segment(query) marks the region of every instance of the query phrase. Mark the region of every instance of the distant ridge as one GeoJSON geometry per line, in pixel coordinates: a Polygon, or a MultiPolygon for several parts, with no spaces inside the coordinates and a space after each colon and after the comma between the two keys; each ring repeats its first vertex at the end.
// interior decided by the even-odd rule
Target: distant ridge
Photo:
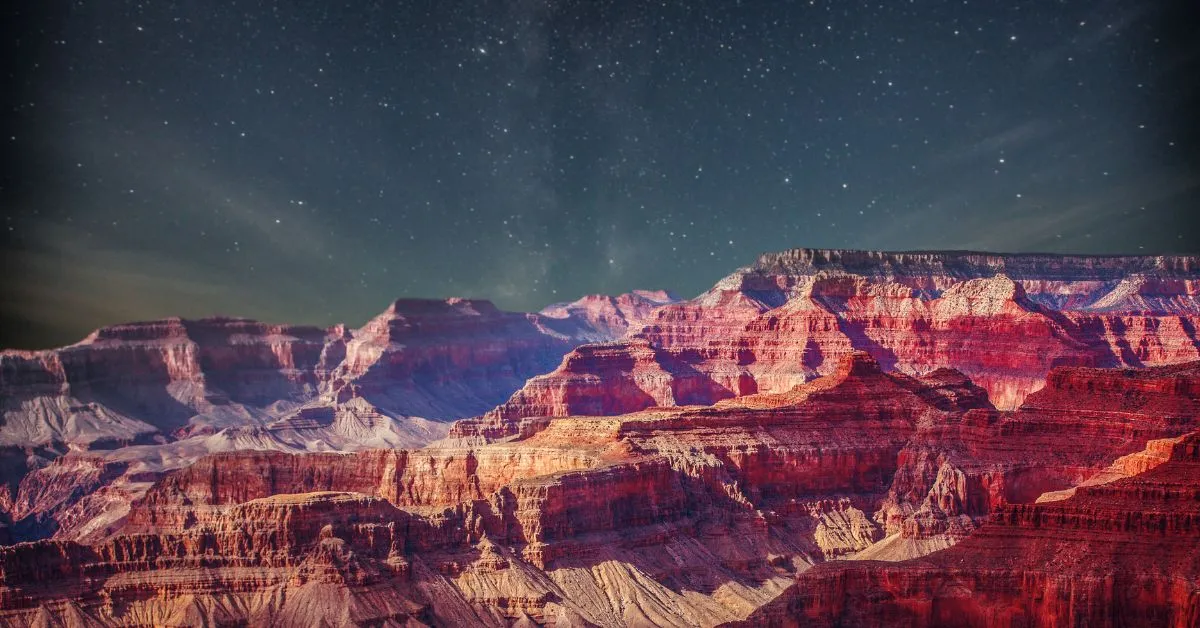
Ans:
{"type": "Polygon", "coordinates": [[[760,255],[750,269],[767,272],[813,272],[821,270],[842,270],[860,273],[874,271],[903,276],[929,273],[933,271],[949,274],[973,276],[1003,272],[1016,280],[1034,276],[1054,279],[1076,276],[1080,279],[1099,280],[1116,280],[1136,272],[1153,272],[1174,278],[1200,278],[1200,255],[1152,255],[1021,253],[1000,253],[958,250],[942,251],[882,251],[843,249],[794,248],[760,255]]]}

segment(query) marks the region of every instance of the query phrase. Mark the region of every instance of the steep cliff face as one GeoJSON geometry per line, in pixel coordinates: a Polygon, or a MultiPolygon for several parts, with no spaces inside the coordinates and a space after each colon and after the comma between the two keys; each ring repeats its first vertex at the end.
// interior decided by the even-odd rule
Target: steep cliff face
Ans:
{"type": "MultiPolygon", "coordinates": [[[[971,410],[949,423],[922,431],[904,447],[889,493],[875,517],[894,538],[896,558],[906,557],[905,548],[932,538],[960,539],[973,531],[976,523],[1002,504],[1035,502],[1043,493],[1067,490],[1095,476],[1104,475],[1115,461],[1142,449],[1152,439],[1172,438],[1200,426],[1200,364],[1194,363],[1134,370],[1057,368],[1048,375],[1046,387],[1028,397],[1019,410],[1006,413],[971,410]]],[[[879,559],[894,555],[880,549],[872,554],[879,559]]]]}
{"type": "Polygon", "coordinates": [[[810,274],[821,271],[844,271],[872,278],[885,277],[922,289],[940,290],[965,278],[1005,274],[1025,284],[1029,292],[1050,298],[1082,289],[1071,286],[1119,282],[1127,277],[1145,275],[1170,280],[1195,280],[1200,268],[1200,261],[1194,256],[1169,255],[1163,256],[1022,254],[1004,254],[961,251],[917,251],[897,252],[798,248],[760,255],[753,268],[769,274],[788,275],[810,274]]]}
{"type": "Polygon", "coordinates": [[[238,319],[169,320],[104,327],[76,345],[46,352],[0,352],[0,444],[22,449],[43,448],[51,458],[69,450],[89,450],[100,456],[85,464],[80,456],[30,475],[18,494],[17,485],[34,466],[21,468],[0,507],[6,514],[6,535],[18,541],[52,535],[93,540],[115,526],[158,473],[190,463],[206,453],[250,449],[289,451],[352,451],[366,448],[416,446],[445,436],[449,419],[481,413],[505,399],[530,376],[550,370],[569,349],[586,340],[607,338],[671,297],[647,292],[609,299],[624,324],[586,308],[570,308],[551,316],[503,312],[485,301],[398,301],[359,330],[273,325],[238,319]],[[93,463],[110,469],[100,474],[86,466],[93,463]]]}
{"type": "Polygon", "coordinates": [[[603,448],[533,447],[499,445],[480,449],[441,447],[418,450],[371,450],[353,454],[333,453],[295,454],[276,452],[232,452],[208,456],[158,481],[134,507],[128,526],[150,530],[177,524],[191,516],[193,507],[222,506],[289,492],[352,492],[378,496],[403,507],[445,507],[482,499],[521,478],[599,467],[608,456],[603,448]],[[172,519],[161,516],[174,506],[184,509],[183,516],[172,519]]]}
{"type": "Polygon", "coordinates": [[[267,625],[301,625],[316,617],[338,624],[433,622],[439,617],[430,611],[428,598],[411,586],[411,565],[403,554],[413,532],[411,517],[384,500],[359,494],[325,492],[271,496],[232,506],[221,518],[205,521],[182,533],[126,535],[90,547],[68,542],[46,541],[0,548],[0,578],[6,585],[0,592],[0,622],[15,625],[52,617],[80,625],[107,625],[129,623],[193,625],[239,621],[267,625]],[[43,605],[38,588],[18,585],[37,581],[72,582],[75,599],[65,604],[43,605]],[[350,588],[387,590],[387,595],[355,597],[345,595],[350,588]],[[175,574],[165,581],[160,574],[175,574]]]}
{"type": "MultiPolygon", "coordinates": [[[[52,542],[18,545],[2,556],[10,620],[20,622],[38,607],[59,608],[54,590],[72,590],[79,611],[98,621],[120,623],[141,615],[162,622],[180,609],[146,601],[151,590],[195,597],[207,609],[213,588],[265,599],[263,613],[287,613],[294,591],[316,581],[356,596],[382,595],[389,608],[418,608],[429,617],[452,617],[458,600],[468,600],[473,623],[503,623],[524,614],[545,621],[562,615],[597,624],[709,625],[742,617],[780,591],[789,576],[815,562],[856,553],[883,535],[869,515],[884,496],[902,446],[924,425],[939,424],[967,408],[988,407],[982,392],[960,376],[944,371],[926,381],[884,372],[866,353],[848,355],[834,373],[784,394],[752,396],[711,406],[646,410],[611,419],[560,419],[530,426],[521,436],[492,444],[463,446],[464,438],[417,451],[385,450],[346,455],[237,452],[210,456],[160,479],[133,505],[119,533],[86,547],[52,542]],[[209,574],[202,583],[189,575],[199,568],[209,574]]],[[[230,619],[262,616],[244,610],[230,619]]]]}
{"type": "Polygon", "coordinates": [[[690,405],[706,405],[734,396],[735,392],[720,386],[669,352],[655,347],[642,338],[618,343],[585,345],[568,353],[555,371],[531,379],[506,402],[484,415],[481,419],[502,432],[510,421],[526,417],[549,416],[610,416],[634,412],[648,408],[690,405]]]}
{"type": "Polygon", "coordinates": [[[895,253],[800,249],[762,256],[754,266],[735,273],[800,288],[799,294],[811,294],[842,320],[842,329],[854,347],[869,351],[888,367],[915,374],[940,366],[955,367],[986,388],[997,407],[1017,407],[1024,396],[1040,387],[1046,373],[1054,366],[1142,366],[1200,360],[1195,326],[1200,292],[1200,262],[1194,257],[1007,255],[947,252],[895,253]],[[832,290],[820,286],[831,283],[839,288],[832,290]]]}
{"type": "MultiPolygon", "coordinates": [[[[4,421],[0,429],[0,443],[29,447],[58,442],[81,448],[104,449],[214,434],[224,428],[267,427],[308,411],[299,419],[319,422],[322,407],[331,419],[342,405],[356,398],[385,416],[448,420],[481,413],[504,400],[528,378],[552,369],[567,351],[587,339],[607,339],[625,328],[586,308],[566,308],[554,317],[500,311],[487,301],[451,300],[400,300],[357,331],[338,326],[327,329],[261,323],[240,319],[168,320],[103,327],[76,345],[49,351],[5,351],[0,354],[0,392],[4,421]]],[[[634,321],[670,297],[650,293],[612,298],[615,314],[634,321]]]]}
{"type": "Polygon", "coordinates": [[[753,266],[738,270],[695,299],[654,308],[619,344],[578,348],[573,362],[532,381],[492,414],[498,421],[557,414],[620,414],[636,407],[709,403],[725,396],[784,391],[831,371],[842,357],[854,351],[867,351],[887,369],[918,376],[944,366],[957,369],[987,390],[993,405],[1010,410],[1043,384],[1047,373],[1056,366],[1135,367],[1200,360],[1199,318],[1200,266],[1193,257],[1086,257],[797,250],[763,257],[753,266]],[[572,390],[603,389],[604,380],[634,383],[610,392],[626,401],[617,404],[563,403],[572,390]],[[683,401],[653,392],[676,384],[706,393],[683,401]],[[658,369],[651,384],[637,385],[653,355],[678,366],[658,369]]]}
{"type": "Polygon", "coordinates": [[[73,537],[80,533],[80,529],[93,523],[92,513],[98,509],[103,510],[111,496],[108,487],[129,469],[126,463],[109,461],[99,456],[73,453],[53,460],[46,465],[23,474],[13,497],[7,508],[9,517],[13,521],[11,533],[14,538],[22,540],[60,535],[73,537]]]}
{"type": "Polygon", "coordinates": [[[1046,503],[1008,505],[997,510],[989,522],[955,547],[917,560],[895,563],[832,563],[806,572],[779,598],[750,616],[741,626],[922,626],[945,625],[970,626],[1194,626],[1200,618],[1200,556],[1196,543],[1200,529],[1200,432],[1153,444],[1147,457],[1164,459],[1145,471],[1109,483],[1080,487],[1071,497],[1046,503]]]}
{"type": "MultiPolygon", "coordinates": [[[[977,543],[990,571],[1012,563],[1003,553],[1031,537],[1058,544],[1080,529],[1090,536],[1195,530],[1191,515],[1112,514],[1111,499],[1130,473],[1175,473],[1177,486],[1134,491],[1171,504],[1192,500],[1197,480],[1182,472],[1199,436],[1146,439],[1196,428],[1200,363],[1136,371],[1062,368],[1018,412],[997,412],[981,389],[956,370],[941,369],[921,378],[886,372],[867,352],[845,355],[830,374],[781,393],[757,393],[702,406],[651,408],[614,417],[570,417],[524,421],[516,434],[488,435],[488,423],[463,421],[458,436],[423,449],[301,454],[237,451],[211,456],[159,478],[132,506],[117,532],[84,545],[42,540],[0,550],[1,623],[76,617],[103,624],[171,622],[192,613],[229,621],[310,622],[344,607],[359,621],[408,620],[502,626],[517,620],[604,625],[709,625],[746,618],[814,564],[852,557],[922,555],[959,539],[957,547],[924,559],[933,580],[910,580],[899,592],[954,589],[940,578],[967,572],[937,557],[977,543]],[[1090,468],[1099,473],[1067,499],[1037,501],[1038,491],[1059,486],[1045,478],[1085,477],[1090,468]],[[1063,430],[1088,438],[1063,441],[1063,430]]],[[[1107,602],[1102,572],[1121,565],[1099,562],[1096,590],[1052,574],[1021,576],[1031,570],[971,575],[965,582],[994,592],[976,609],[957,597],[931,612],[917,601],[898,603],[883,619],[935,623],[958,612],[982,618],[1036,599],[1040,589],[1107,602]]],[[[1169,602],[1139,602],[1133,607],[1166,617],[1192,596],[1173,563],[1130,585],[1175,590],[1169,602]]],[[[818,615],[860,606],[848,577],[836,576],[837,587],[813,589],[849,599],[814,598],[818,615]]],[[[779,601],[750,619],[786,623],[796,603],[779,601]]],[[[837,574],[873,574],[885,564],[862,560],[837,574]]],[[[54,500],[53,482],[39,494],[54,500]]]]}
{"type": "Polygon", "coordinates": [[[1151,624],[1190,625],[1196,622],[1196,551],[1181,540],[1196,533],[1195,443],[1200,425],[1200,363],[1195,339],[1197,268],[1194,258],[1083,258],[804,250],[765,257],[688,302],[649,292],[556,305],[539,314],[504,313],[481,301],[398,301],[360,330],[295,328],[230,320],[157,322],[102,330],[80,345],[51,352],[5,352],[0,359],[5,420],[0,432],[0,542],[43,540],[0,548],[0,624],[238,624],[703,625],[739,620],[857,625],[1127,625],[1142,612],[1151,624]],[[465,416],[451,429],[435,419],[465,416]]]}

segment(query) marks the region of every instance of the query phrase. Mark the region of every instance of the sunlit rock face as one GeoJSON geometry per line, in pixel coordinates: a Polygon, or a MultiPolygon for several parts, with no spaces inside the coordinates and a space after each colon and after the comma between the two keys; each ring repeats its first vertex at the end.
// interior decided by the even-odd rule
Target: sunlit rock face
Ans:
{"type": "Polygon", "coordinates": [[[101,328],[73,346],[43,351],[5,351],[0,354],[0,457],[11,465],[0,502],[6,516],[5,534],[15,541],[46,537],[90,539],[105,535],[129,512],[129,504],[163,471],[184,466],[208,453],[239,450],[344,451],[384,447],[416,447],[445,436],[451,420],[482,413],[507,398],[531,376],[548,371],[579,343],[613,338],[649,309],[673,300],[668,294],[647,292],[604,299],[609,309],[594,305],[595,298],[559,306],[547,315],[503,312],[485,300],[399,300],[358,330],[337,326],[325,329],[224,318],[197,320],[170,319],[101,328]]]}
{"type": "Polygon", "coordinates": [[[786,592],[736,625],[755,626],[919,626],[952,625],[989,626],[1133,625],[1182,627],[1195,625],[1200,612],[1200,555],[1195,543],[1200,530],[1200,431],[1175,438],[1151,441],[1141,458],[1154,461],[1129,470],[1129,474],[1080,487],[1064,498],[998,507],[980,528],[956,546],[918,559],[895,563],[868,561],[825,564],[802,575],[786,592]]]}
{"type": "Polygon", "coordinates": [[[897,619],[932,626],[957,613],[982,626],[1000,616],[1047,625],[1084,613],[1096,620],[1111,603],[1182,625],[1195,598],[1196,452],[1200,415],[1200,363],[1136,370],[1061,367],[1018,411],[996,411],[981,388],[957,371],[942,369],[922,378],[886,372],[870,354],[854,351],[827,375],[782,393],[757,393],[702,406],[649,409],[610,417],[550,417],[522,422],[517,434],[472,433],[415,450],[383,449],[350,454],[243,451],[211,455],[156,480],[111,534],[90,543],[45,540],[0,549],[1,621],[20,625],[41,617],[109,624],[205,617],[294,625],[310,621],[506,624],[516,621],[605,625],[714,625],[725,622],[887,625],[897,619]],[[946,599],[948,577],[982,597],[946,599]],[[1043,567],[1068,555],[1066,576],[1043,567]],[[1062,604],[1045,601],[1043,590],[1062,591],[1062,604]],[[1150,594],[1117,598],[1134,586],[1150,594]]]}
{"type": "MultiPolygon", "coordinates": [[[[0,354],[0,388],[4,395],[4,424],[0,431],[0,443],[23,446],[58,444],[87,449],[108,449],[127,444],[159,442],[231,428],[268,427],[293,409],[308,406],[332,408],[358,397],[390,416],[443,421],[481,413],[505,399],[528,378],[551,369],[567,351],[584,340],[613,337],[625,328],[584,308],[563,307],[555,316],[502,312],[486,301],[454,300],[399,300],[358,330],[274,325],[239,319],[166,320],[101,328],[76,345],[49,351],[6,351],[0,354]]],[[[621,297],[613,301],[626,307],[632,320],[653,303],[648,297],[621,297]]],[[[310,412],[307,419],[320,421],[318,412],[310,412]]]]}
{"type": "Polygon", "coordinates": [[[764,256],[690,301],[655,292],[588,297],[531,314],[502,312],[484,300],[398,301],[358,330],[273,325],[235,319],[171,320],[106,327],[71,348],[0,354],[0,625],[319,625],[775,625],[1193,625],[1197,616],[1197,432],[1200,428],[1200,355],[1196,339],[1197,259],[799,250],[764,256]]]}
{"type": "Polygon", "coordinates": [[[1196,326],[1200,319],[1200,258],[1186,256],[1100,257],[1038,255],[998,255],[952,252],[883,253],[879,252],[798,249],[763,256],[752,266],[736,271],[695,299],[659,306],[627,329],[627,337],[614,343],[578,346],[553,371],[534,379],[487,416],[496,432],[507,421],[546,415],[614,415],[645,408],[713,403],[721,399],[760,392],[782,392],[833,370],[843,356],[858,350],[871,354],[887,370],[918,376],[945,367],[957,369],[986,390],[995,407],[1011,410],[1044,384],[1047,373],[1056,366],[1137,367],[1200,360],[1196,326]]]}

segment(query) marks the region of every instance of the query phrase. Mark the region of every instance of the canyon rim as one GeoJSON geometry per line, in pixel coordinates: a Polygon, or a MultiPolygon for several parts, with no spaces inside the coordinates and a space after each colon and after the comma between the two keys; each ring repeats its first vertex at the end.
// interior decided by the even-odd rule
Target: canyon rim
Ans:
{"type": "Polygon", "coordinates": [[[661,290],[585,298],[532,313],[506,312],[481,299],[397,300],[360,328],[293,326],[230,318],[157,320],[101,328],[67,348],[0,353],[0,625],[159,625],[940,626],[1197,626],[1200,609],[1200,257],[1059,255],[795,249],[761,256],[688,300],[661,290]]]}

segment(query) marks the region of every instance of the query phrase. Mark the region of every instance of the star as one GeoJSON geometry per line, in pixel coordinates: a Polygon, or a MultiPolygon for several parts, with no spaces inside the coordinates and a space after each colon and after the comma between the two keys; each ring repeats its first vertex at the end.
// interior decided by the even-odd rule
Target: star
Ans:
{"type": "Polygon", "coordinates": [[[481,296],[511,310],[537,311],[551,299],[656,286],[698,295],[710,280],[767,252],[795,247],[1028,249],[1041,247],[1060,252],[1180,251],[1200,246],[1184,237],[1195,198],[1184,171],[1197,160],[1190,113],[1198,86],[1172,77],[1200,76],[1200,43],[1170,25],[1187,23],[1164,5],[1131,17],[1122,3],[1031,3],[1018,13],[982,3],[740,3],[698,0],[690,3],[626,3],[589,13],[516,3],[509,7],[434,3],[397,21],[369,11],[332,13],[311,4],[250,5],[197,22],[165,3],[117,3],[108,11],[74,11],[67,31],[51,10],[26,16],[30,33],[46,33],[53,55],[21,54],[5,104],[17,124],[4,144],[24,159],[1,190],[5,262],[31,271],[6,275],[15,325],[47,330],[16,341],[73,343],[104,319],[143,319],[147,311],[194,315],[215,313],[320,324],[365,322],[394,297],[481,296]],[[186,284],[223,286],[211,302],[179,304],[158,288],[186,284]],[[95,277],[145,277],[134,298],[119,298],[98,289],[95,277]],[[64,301],[74,304],[61,319],[42,325],[37,317],[64,301]],[[386,266],[392,281],[343,281],[386,266]]]}

